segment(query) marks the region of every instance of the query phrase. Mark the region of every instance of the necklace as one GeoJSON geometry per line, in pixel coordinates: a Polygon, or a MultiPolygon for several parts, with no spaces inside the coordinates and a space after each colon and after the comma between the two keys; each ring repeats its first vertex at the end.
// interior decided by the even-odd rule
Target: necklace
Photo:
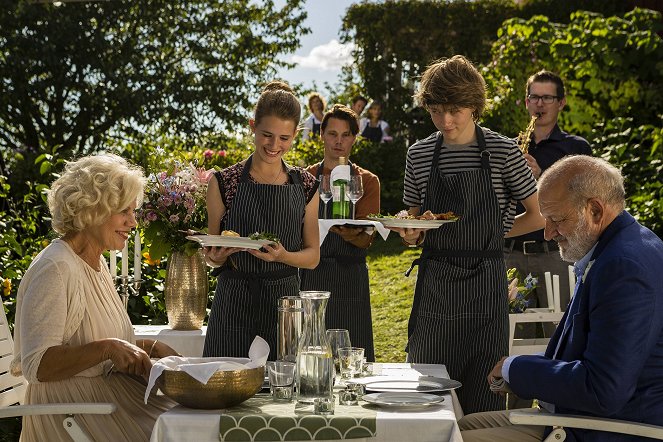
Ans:
{"type": "Polygon", "coordinates": [[[282,168],[279,168],[279,170],[275,178],[270,181],[270,179],[266,179],[264,175],[260,173],[254,166],[253,171],[261,180],[265,182],[265,184],[269,184],[272,185],[278,180],[282,173],[282,168]]]}

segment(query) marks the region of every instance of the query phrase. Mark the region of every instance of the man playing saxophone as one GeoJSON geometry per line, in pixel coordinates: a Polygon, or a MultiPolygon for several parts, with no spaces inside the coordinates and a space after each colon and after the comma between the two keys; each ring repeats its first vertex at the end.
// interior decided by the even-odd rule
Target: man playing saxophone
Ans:
{"type": "MultiPolygon", "coordinates": [[[[587,141],[581,137],[569,134],[561,130],[557,123],[559,114],[566,105],[564,85],[562,79],[553,72],[542,70],[529,77],[526,87],[526,106],[531,118],[530,124],[519,137],[518,141],[534,177],[538,180],[542,172],[567,155],[581,154],[592,155],[591,149],[587,141]]],[[[507,239],[505,245],[505,256],[507,268],[516,267],[523,276],[531,273],[543,281],[544,272],[549,271],[560,276],[560,305],[564,311],[570,299],[567,263],[561,260],[556,241],[544,241],[543,229],[529,234],[507,239]]],[[[541,283],[536,295],[531,295],[537,299],[539,307],[547,306],[547,299],[544,287],[541,283]]]]}
{"type": "MultiPolygon", "coordinates": [[[[518,137],[518,143],[534,176],[538,180],[542,172],[567,155],[581,154],[588,155],[592,154],[589,144],[585,139],[562,131],[557,124],[558,116],[566,104],[564,85],[562,79],[553,72],[542,70],[529,77],[526,87],[526,107],[531,117],[530,124],[518,137]]],[[[542,229],[528,234],[506,239],[504,252],[507,268],[517,268],[523,277],[529,273],[543,281],[545,272],[560,275],[560,305],[565,311],[571,296],[568,281],[568,264],[561,259],[556,241],[545,241],[542,229]]],[[[543,307],[548,305],[545,286],[541,284],[530,296],[535,303],[530,303],[530,307],[543,307]]],[[[531,406],[531,401],[524,401],[511,394],[509,400],[509,408],[527,407],[531,406]]],[[[525,329],[526,337],[535,338],[533,329],[525,329]]],[[[553,331],[554,327],[545,330],[547,336],[553,331]]],[[[518,205],[517,214],[524,210],[518,205]]]]}

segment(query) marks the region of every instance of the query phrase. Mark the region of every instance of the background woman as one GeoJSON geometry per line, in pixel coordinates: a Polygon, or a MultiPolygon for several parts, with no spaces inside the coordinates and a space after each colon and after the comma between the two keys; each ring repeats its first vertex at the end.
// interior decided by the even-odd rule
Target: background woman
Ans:
{"type": "Polygon", "coordinates": [[[277,299],[283,296],[297,296],[299,291],[298,268],[313,268],[319,263],[318,206],[317,187],[315,177],[301,168],[291,167],[281,159],[293,143],[301,113],[299,102],[287,84],[274,81],[265,87],[256,105],[254,117],[248,122],[254,135],[255,151],[248,159],[214,174],[210,179],[207,196],[208,234],[219,234],[224,230],[232,230],[245,237],[255,232],[268,232],[276,235],[281,242],[258,250],[243,251],[237,248],[215,247],[206,249],[207,263],[217,269],[213,272],[219,277],[209,321],[203,356],[246,356],[251,343],[257,334],[270,344],[270,360],[276,359],[277,299]]]}
{"type": "Polygon", "coordinates": [[[326,107],[326,103],[322,95],[316,92],[313,92],[308,97],[308,107],[311,114],[303,123],[302,141],[308,140],[310,136],[320,136],[321,123],[326,107]]]}
{"type": "Polygon", "coordinates": [[[367,106],[366,113],[367,117],[360,119],[360,132],[363,137],[374,142],[392,141],[389,135],[389,124],[385,121],[381,119],[382,106],[378,101],[373,101],[367,106]]]}
{"type": "MultiPolygon", "coordinates": [[[[145,179],[140,169],[113,155],[101,155],[84,158],[67,164],[64,173],[53,184],[48,194],[48,203],[53,229],[62,236],[50,244],[34,259],[21,281],[18,292],[15,331],[15,352],[11,367],[12,374],[23,374],[28,381],[25,404],[40,404],[66,402],[113,402],[119,407],[112,415],[80,415],[76,419],[93,440],[148,440],[157,416],[175,404],[163,397],[151,396],[146,406],[143,402],[145,383],[139,381],[148,378],[151,367],[150,357],[159,358],[178,354],[163,342],[148,340],[136,340],[129,318],[118,295],[102,254],[106,250],[121,250],[136,224],[134,211],[142,199],[145,179]]],[[[61,421],[51,416],[25,416],[20,440],[69,440],[61,421]]]]}
{"type": "Polygon", "coordinates": [[[416,98],[429,113],[438,131],[411,146],[407,154],[403,201],[414,215],[430,210],[434,213],[452,211],[461,216],[460,220],[426,232],[412,229],[401,230],[404,241],[412,247],[423,243],[423,253],[416,263],[419,267],[413,307],[408,326],[408,357],[412,363],[445,363],[451,377],[463,383],[457,395],[465,413],[504,409],[504,400],[490,393],[485,380],[486,375],[501,356],[508,353],[508,312],[506,271],[503,253],[504,235],[516,235],[542,228],[545,222],[539,213],[535,179],[515,141],[476,124],[485,106],[485,82],[474,66],[461,55],[433,63],[424,71],[416,98]],[[526,211],[514,219],[516,201],[521,201],[526,211]]]}

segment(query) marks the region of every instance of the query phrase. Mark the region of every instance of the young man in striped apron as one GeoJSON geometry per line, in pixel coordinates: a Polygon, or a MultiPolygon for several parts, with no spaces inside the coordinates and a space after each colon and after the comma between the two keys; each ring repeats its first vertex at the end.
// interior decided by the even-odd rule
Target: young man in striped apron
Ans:
{"type": "MultiPolygon", "coordinates": [[[[367,233],[365,227],[333,226],[321,246],[321,257],[319,265],[314,269],[301,271],[301,290],[322,290],[332,292],[326,311],[326,328],[348,329],[352,346],[365,348],[365,356],[368,361],[374,361],[374,352],[368,271],[366,263],[366,250],[372,242],[376,232],[367,233]]],[[[338,165],[340,157],[348,158],[359,131],[357,116],[350,108],[338,104],[323,116],[321,128],[324,145],[324,158],[322,162],[308,167],[307,171],[319,178],[324,174],[329,174],[334,167],[338,165]]],[[[380,213],[380,184],[377,176],[355,164],[349,163],[351,167],[351,175],[359,174],[362,178],[365,193],[357,203],[355,211],[355,219],[361,219],[372,213],[380,213]]],[[[329,203],[325,214],[324,205],[320,205],[319,218],[330,219],[332,214],[332,207],[329,203]]]]}
{"type": "Polygon", "coordinates": [[[460,220],[426,232],[419,229],[399,229],[404,242],[412,246],[423,245],[423,254],[412,265],[419,265],[413,308],[408,325],[408,358],[411,363],[445,363],[450,376],[464,384],[458,391],[458,397],[465,413],[504,409],[505,403],[490,392],[485,382],[486,373],[508,348],[508,312],[506,271],[503,254],[504,236],[519,234],[541,228],[545,223],[539,212],[535,179],[515,141],[476,124],[485,106],[485,82],[474,66],[461,55],[448,59],[435,62],[424,72],[416,98],[428,111],[438,131],[411,146],[408,151],[404,184],[404,202],[414,216],[430,209],[434,213],[452,211],[461,216],[460,220]],[[514,219],[515,200],[520,200],[527,211],[514,219]]]}

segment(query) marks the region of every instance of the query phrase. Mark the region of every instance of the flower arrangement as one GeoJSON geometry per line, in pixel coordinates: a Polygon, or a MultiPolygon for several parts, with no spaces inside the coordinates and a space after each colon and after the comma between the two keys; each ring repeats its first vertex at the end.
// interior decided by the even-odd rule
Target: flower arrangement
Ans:
{"type": "Polygon", "coordinates": [[[514,268],[512,268],[507,271],[507,280],[509,280],[508,294],[509,308],[509,313],[523,313],[529,305],[529,301],[528,297],[533,290],[537,288],[539,278],[533,277],[531,273],[526,276],[523,280],[519,272],[514,268]],[[519,284],[522,279],[523,284],[519,284]]]}
{"type": "Polygon", "coordinates": [[[140,225],[144,230],[145,243],[149,244],[148,255],[150,260],[155,262],[173,251],[184,251],[191,255],[198,246],[196,242],[187,241],[185,232],[190,229],[200,229],[205,226],[206,208],[205,204],[207,184],[214,169],[207,170],[195,167],[192,163],[185,164],[178,161],[172,161],[166,170],[148,175],[148,182],[146,186],[144,204],[138,212],[137,218],[140,225]]]}

